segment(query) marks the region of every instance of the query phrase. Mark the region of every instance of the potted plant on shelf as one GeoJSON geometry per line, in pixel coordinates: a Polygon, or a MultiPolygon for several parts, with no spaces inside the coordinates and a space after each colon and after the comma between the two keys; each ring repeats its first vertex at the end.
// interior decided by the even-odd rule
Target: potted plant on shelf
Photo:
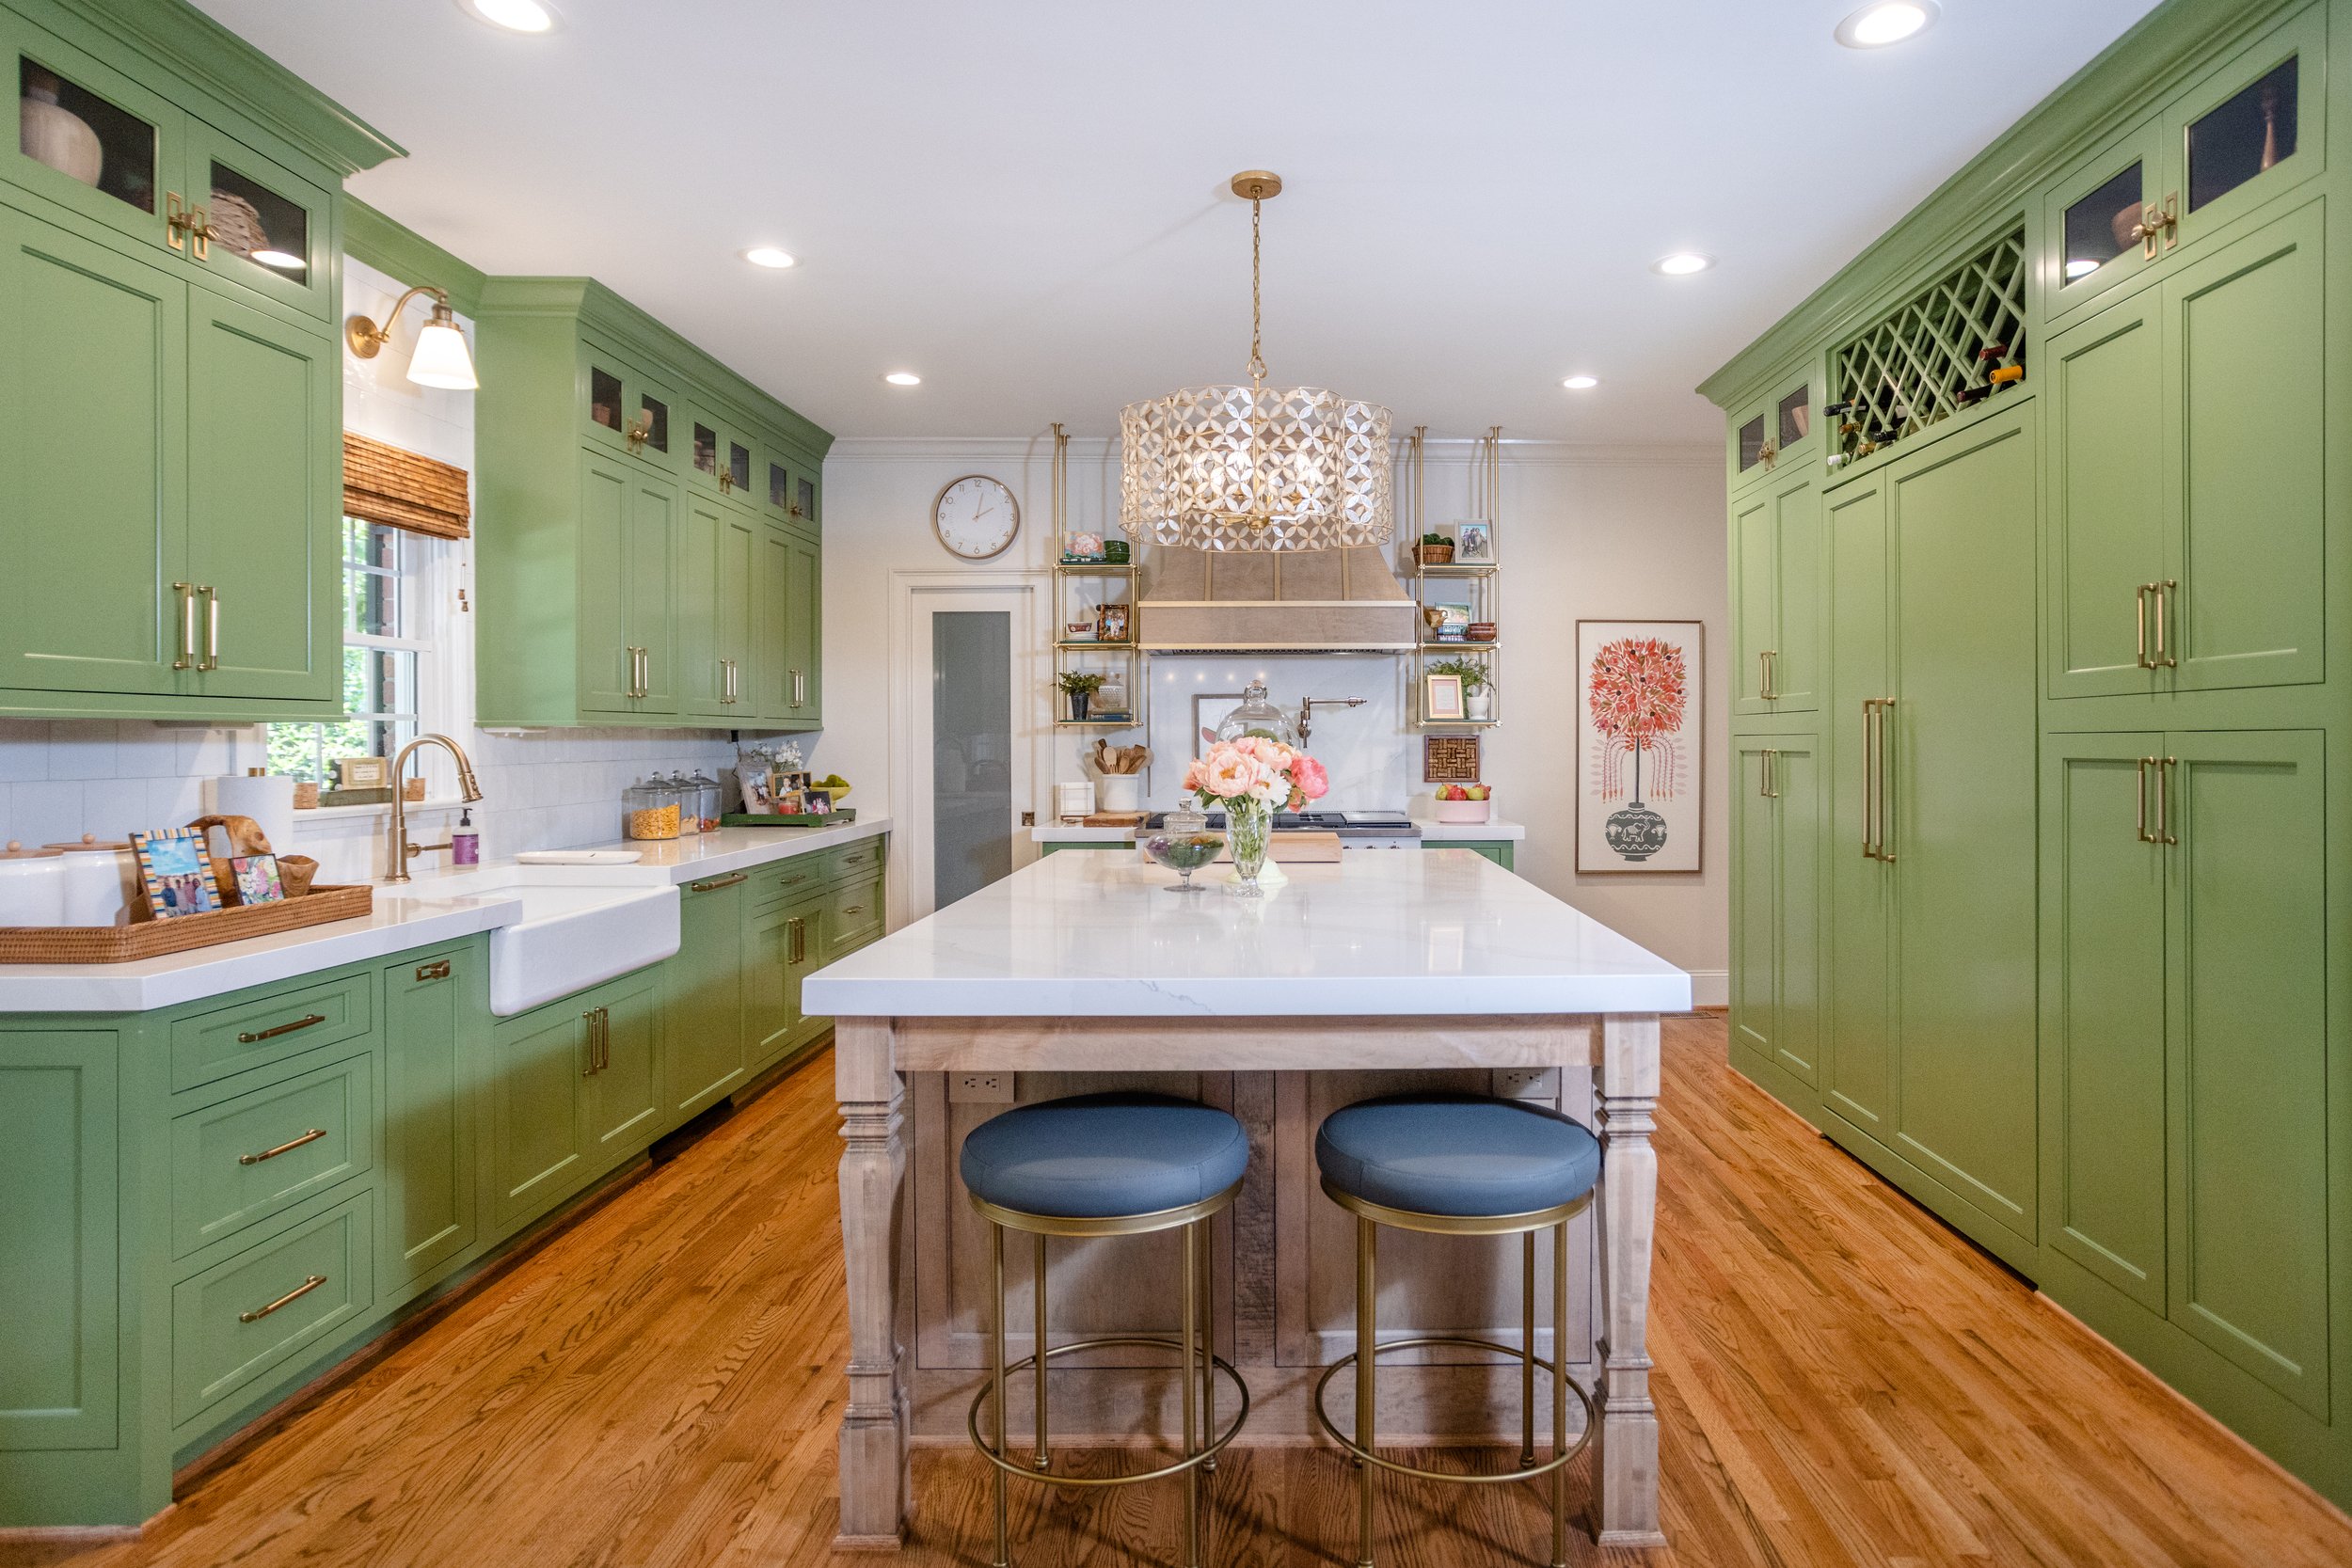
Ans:
{"type": "Polygon", "coordinates": [[[1433,661],[1428,667],[1428,673],[1455,676],[1460,679],[1464,695],[1465,717],[1469,721],[1481,722],[1490,720],[1493,681],[1490,671],[1482,661],[1460,657],[1433,661]]]}
{"type": "Polygon", "coordinates": [[[1454,546],[1441,534],[1433,531],[1423,534],[1414,548],[1416,562],[1422,566],[1450,564],[1454,559],[1454,546]]]}
{"type": "Polygon", "coordinates": [[[1104,677],[1100,673],[1086,672],[1063,672],[1057,677],[1058,688],[1068,696],[1072,721],[1081,722],[1087,721],[1091,695],[1104,685],[1104,677]]]}

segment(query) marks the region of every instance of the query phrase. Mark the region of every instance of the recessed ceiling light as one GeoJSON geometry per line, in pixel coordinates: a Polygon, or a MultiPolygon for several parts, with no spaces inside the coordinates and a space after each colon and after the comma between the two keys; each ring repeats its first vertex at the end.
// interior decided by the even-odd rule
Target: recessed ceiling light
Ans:
{"type": "Polygon", "coordinates": [[[464,8],[480,20],[506,30],[529,34],[546,33],[555,26],[555,16],[552,10],[539,0],[461,0],[464,8]]]}
{"type": "Polygon", "coordinates": [[[270,248],[260,248],[249,253],[249,259],[256,262],[275,269],[291,271],[301,270],[306,264],[302,258],[285,251],[270,248]]]}
{"type": "Polygon", "coordinates": [[[1562,384],[1565,388],[1581,390],[1597,387],[1597,378],[1587,374],[1579,374],[1566,377],[1562,384]]]}
{"type": "Polygon", "coordinates": [[[1653,263],[1654,270],[1665,276],[1679,277],[1693,275],[1707,270],[1716,263],[1711,256],[1694,252],[1676,252],[1661,258],[1653,263]]]}
{"type": "Polygon", "coordinates": [[[2102,262],[2085,258],[2074,258],[2065,262],[2065,277],[2071,281],[2086,277],[2098,270],[2102,262]]]}
{"type": "Polygon", "coordinates": [[[796,264],[796,258],[784,250],[771,246],[755,246],[742,252],[743,259],[754,265],[771,269],[789,268],[796,264]]]}
{"type": "Polygon", "coordinates": [[[921,384],[921,376],[908,372],[895,372],[886,373],[882,379],[890,385],[899,387],[914,387],[921,384]]]}
{"type": "Polygon", "coordinates": [[[1912,38],[1933,24],[1940,13],[1934,0],[1878,0],[1848,15],[1836,27],[1835,35],[1838,42],[1850,48],[1864,49],[1879,48],[1912,38]]]}

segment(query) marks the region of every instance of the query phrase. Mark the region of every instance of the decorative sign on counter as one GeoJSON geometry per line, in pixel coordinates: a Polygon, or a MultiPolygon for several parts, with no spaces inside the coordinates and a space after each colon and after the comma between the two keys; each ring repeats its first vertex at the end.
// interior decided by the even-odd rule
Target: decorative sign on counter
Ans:
{"type": "Polygon", "coordinates": [[[1691,873],[1701,869],[1701,830],[1703,624],[1696,621],[1581,621],[1578,622],[1577,869],[1579,873],[1691,873]]]}

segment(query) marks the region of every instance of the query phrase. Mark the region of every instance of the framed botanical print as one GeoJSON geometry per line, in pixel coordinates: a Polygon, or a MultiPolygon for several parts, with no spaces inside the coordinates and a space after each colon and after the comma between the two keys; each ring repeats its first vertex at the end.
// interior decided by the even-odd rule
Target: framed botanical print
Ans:
{"type": "Polygon", "coordinates": [[[1703,623],[1695,621],[1578,621],[1576,867],[1578,874],[1695,873],[1701,869],[1703,623]]]}

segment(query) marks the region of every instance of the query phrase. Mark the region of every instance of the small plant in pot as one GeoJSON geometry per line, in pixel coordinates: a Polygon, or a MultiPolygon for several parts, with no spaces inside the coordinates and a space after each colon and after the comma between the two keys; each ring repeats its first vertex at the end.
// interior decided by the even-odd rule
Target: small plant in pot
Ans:
{"type": "Polygon", "coordinates": [[[1415,547],[1416,560],[1422,566],[1448,564],[1452,562],[1455,546],[1440,533],[1430,531],[1424,533],[1415,547]]]}
{"type": "Polygon", "coordinates": [[[1082,672],[1063,672],[1057,678],[1058,687],[1068,697],[1072,720],[1078,722],[1087,720],[1092,694],[1104,684],[1104,678],[1101,673],[1082,672]]]}
{"type": "Polygon", "coordinates": [[[1428,667],[1429,673],[1459,677],[1462,686],[1466,719],[1473,721],[1486,721],[1491,717],[1491,702],[1494,683],[1490,670],[1482,661],[1456,657],[1432,662],[1428,667]]]}

